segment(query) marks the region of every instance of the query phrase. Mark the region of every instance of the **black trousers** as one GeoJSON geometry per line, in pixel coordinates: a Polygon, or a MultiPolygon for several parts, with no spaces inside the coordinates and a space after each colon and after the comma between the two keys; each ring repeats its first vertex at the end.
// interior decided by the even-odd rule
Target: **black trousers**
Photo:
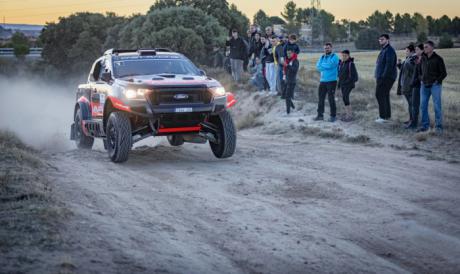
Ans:
{"type": "Polygon", "coordinates": [[[286,109],[288,114],[290,113],[291,109],[291,108],[295,108],[295,107],[292,101],[296,84],[297,83],[285,83],[284,86],[284,95],[286,102],[286,109]]]}
{"type": "Polygon", "coordinates": [[[331,82],[321,82],[318,91],[319,102],[318,103],[318,116],[323,117],[324,113],[325,105],[325,99],[327,95],[328,99],[330,107],[330,116],[332,117],[336,117],[336,111],[335,94],[337,83],[337,81],[333,81],[331,82]]]}
{"type": "Polygon", "coordinates": [[[343,101],[345,106],[349,106],[350,104],[350,94],[353,89],[353,87],[349,86],[351,87],[341,87],[343,101]]]}
{"type": "Polygon", "coordinates": [[[416,127],[418,124],[420,108],[420,87],[416,88],[414,88],[412,92],[412,126],[416,127]]]}
{"type": "Polygon", "coordinates": [[[391,117],[390,92],[392,88],[395,81],[391,79],[378,79],[377,81],[376,92],[376,97],[378,102],[379,108],[379,114],[380,118],[385,119],[390,119],[391,117]]]}
{"type": "Polygon", "coordinates": [[[408,104],[408,108],[409,118],[410,121],[413,121],[413,112],[412,97],[412,95],[413,97],[412,92],[410,93],[405,93],[404,95],[408,104]]]}

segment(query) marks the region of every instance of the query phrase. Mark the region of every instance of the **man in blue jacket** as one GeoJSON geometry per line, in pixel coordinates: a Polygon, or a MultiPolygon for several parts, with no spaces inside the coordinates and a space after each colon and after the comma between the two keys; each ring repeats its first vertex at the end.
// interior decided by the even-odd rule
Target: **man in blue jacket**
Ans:
{"type": "Polygon", "coordinates": [[[379,42],[382,47],[381,51],[378,57],[376,67],[375,73],[376,83],[377,81],[376,90],[376,97],[378,102],[379,108],[379,118],[375,121],[378,123],[384,123],[388,121],[391,117],[390,92],[397,78],[397,57],[396,53],[394,49],[390,44],[390,38],[388,34],[382,34],[379,38],[379,42]]]}
{"type": "Polygon", "coordinates": [[[317,69],[321,74],[320,83],[318,93],[319,97],[318,108],[318,116],[313,120],[318,121],[324,120],[324,109],[325,99],[327,94],[330,107],[330,117],[329,122],[336,122],[336,114],[335,93],[337,84],[338,74],[339,57],[334,53],[332,51],[332,43],[325,43],[324,50],[325,54],[321,56],[317,63],[317,69]]]}

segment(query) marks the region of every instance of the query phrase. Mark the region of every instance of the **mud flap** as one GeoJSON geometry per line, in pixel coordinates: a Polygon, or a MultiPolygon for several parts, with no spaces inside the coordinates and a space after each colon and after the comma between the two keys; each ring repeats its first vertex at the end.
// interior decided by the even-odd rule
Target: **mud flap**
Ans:
{"type": "Polygon", "coordinates": [[[75,124],[74,122],[71,126],[70,139],[71,140],[75,140],[75,124]]]}

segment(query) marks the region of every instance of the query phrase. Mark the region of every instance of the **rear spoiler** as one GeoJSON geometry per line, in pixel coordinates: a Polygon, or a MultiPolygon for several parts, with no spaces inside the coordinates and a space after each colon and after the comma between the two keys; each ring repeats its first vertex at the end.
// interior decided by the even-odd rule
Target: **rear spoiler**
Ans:
{"type": "Polygon", "coordinates": [[[166,48],[148,48],[150,49],[144,48],[146,49],[140,48],[142,49],[110,49],[106,51],[105,51],[104,55],[116,54],[127,53],[139,53],[139,55],[155,55],[157,51],[158,52],[171,52],[171,50],[166,48]]]}

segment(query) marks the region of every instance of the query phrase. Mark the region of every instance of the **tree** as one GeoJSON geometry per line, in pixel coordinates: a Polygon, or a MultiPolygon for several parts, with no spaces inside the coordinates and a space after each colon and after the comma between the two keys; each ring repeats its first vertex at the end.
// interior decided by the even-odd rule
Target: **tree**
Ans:
{"type": "Polygon", "coordinates": [[[373,50],[378,49],[379,47],[379,43],[378,45],[377,39],[381,32],[379,30],[373,29],[364,29],[359,32],[358,37],[355,42],[356,49],[373,50]]]}
{"type": "Polygon", "coordinates": [[[367,18],[367,24],[372,28],[376,29],[378,32],[383,33],[388,33],[392,32],[394,24],[393,14],[387,10],[384,14],[379,11],[375,11],[372,15],[367,18]]]}
{"type": "Polygon", "coordinates": [[[424,32],[422,32],[418,34],[417,37],[417,42],[419,43],[423,43],[427,41],[428,39],[427,34],[424,32]]]}
{"type": "Polygon", "coordinates": [[[87,71],[94,60],[96,56],[100,56],[104,50],[104,43],[107,37],[107,30],[113,26],[123,22],[124,18],[116,16],[112,13],[103,14],[86,12],[73,14],[67,17],[61,17],[57,23],[50,23],[46,24],[39,38],[43,44],[42,56],[45,63],[52,66],[65,75],[76,73],[80,74],[87,71]]]}
{"type": "Polygon", "coordinates": [[[395,17],[394,22],[394,32],[397,34],[403,34],[407,35],[413,32],[415,27],[415,24],[410,14],[406,13],[401,16],[398,12],[395,17]]]}
{"type": "Polygon", "coordinates": [[[192,60],[203,63],[207,63],[208,56],[215,46],[221,45],[227,34],[225,30],[214,17],[205,14],[202,10],[186,6],[181,7],[173,7],[161,9],[154,9],[145,16],[140,16],[133,19],[120,33],[120,41],[122,47],[165,47],[174,49],[187,54],[192,60]],[[176,39],[173,35],[177,35],[176,39]],[[194,45],[190,44],[193,41],[194,45]]]}
{"type": "Polygon", "coordinates": [[[451,26],[451,32],[449,32],[453,35],[458,36],[460,33],[460,18],[458,17],[454,17],[456,18],[453,18],[451,26]]]}
{"type": "Polygon", "coordinates": [[[453,48],[454,44],[452,40],[452,38],[448,33],[444,33],[440,38],[440,41],[438,47],[441,48],[453,48]]]}
{"type": "Polygon", "coordinates": [[[241,33],[246,31],[248,27],[249,23],[249,19],[243,14],[239,11],[235,5],[229,5],[228,0],[156,0],[153,6],[151,6],[150,11],[151,12],[155,10],[173,7],[178,7],[187,6],[202,10],[203,12],[216,18],[222,27],[226,27],[230,32],[230,29],[234,28],[238,29],[241,33]]]}
{"type": "Polygon", "coordinates": [[[293,1],[289,1],[285,6],[284,8],[284,12],[280,15],[285,19],[286,23],[284,26],[285,31],[289,33],[293,33],[298,34],[298,33],[300,29],[300,25],[297,19],[297,13],[298,11],[297,6],[293,1]]]}
{"type": "Polygon", "coordinates": [[[333,24],[335,20],[335,17],[330,13],[324,10],[320,10],[317,16],[313,19],[312,23],[313,31],[313,38],[318,38],[323,41],[324,40],[334,41],[336,37],[336,33],[333,24]]]}
{"type": "Polygon", "coordinates": [[[422,33],[423,33],[427,34],[429,30],[429,25],[427,20],[419,13],[414,13],[413,17],[412,18],[415,28],[415,30],[418,35],[422,33]]]}

